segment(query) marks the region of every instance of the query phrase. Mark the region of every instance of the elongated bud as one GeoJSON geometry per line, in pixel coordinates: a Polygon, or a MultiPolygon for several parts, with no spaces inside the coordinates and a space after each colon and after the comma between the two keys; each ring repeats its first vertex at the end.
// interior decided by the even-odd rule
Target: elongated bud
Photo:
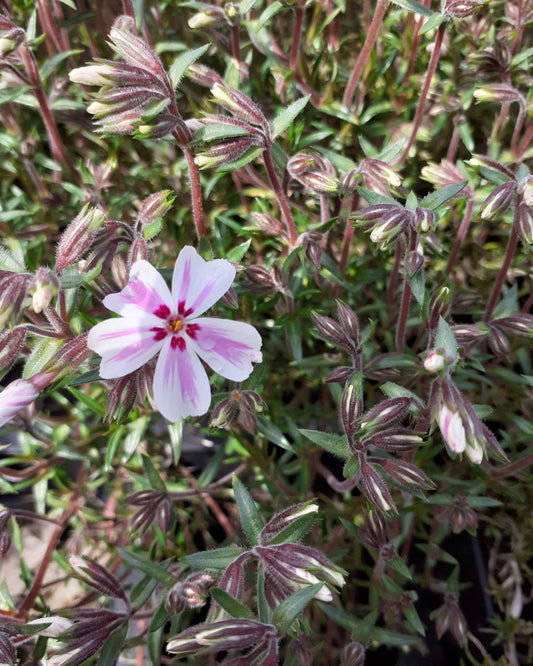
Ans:
{"type": "Polygon", "coordinates": [[[439,641],[447,631],[450,631],[458,643],[463,646],[467,646],[467,635],[468,627],[465,618],[458,605],[456,596],[448,593],[445,598],[445,603],[437,612],[435,623],[437,636],[439,641]]]}
{"type": "Polygon", "coordinates": [[[69,225],[62,235],[58,245],[56,260],[56,269],[59,273],[65,268],[81,257],[90,247],[94,238],[94,235],[104,221],[104,213],[98,209],[86,205],[78,215],[69,225]]]}
{"type": "Polygon", "coordinates": [[[180,655],[195,652],[201,649],[205,653],[211,653],[229,650],[242,649],[250,647],[261,640],[266,635],[275,634],[275,628],[270,625],[265,625],[256,621],[236,618],[212,623],[208,622],[195,625],[183,631],[168,642],[167,649],[171,653],[180,655]]]}
{"type": "Polygon", "coordinates": [[[268,123],[264,115],[256,104],[248,97],[239,91],[226,84],[222,81],[214,84],[210,90],[216,102],[222,106],[238,119],[255,124],[264,128],[268,128],[268,123]]]}
{"type": "Polygon", "coordinates": [[[385,483],[371,465],[361,458],[360,470],[361,476],[361,489],[369,501],[380,511],[384,513],[392,512],[397,513],[397,511],[389,491],[385,483]]]}
{"type": "Polygon", "coordinates": [[[0,427],[12,419],[16,414],[29,405],[38,397],[39,392],[32,382],[24,379],[17,379],[9,384],[0,394],[0,427]]]}
{"type": "Polygon", "coordinates": [[[328,383],[343,383],[348,380],[355,371],[353,367],[346,366],[342,366],[335,369],[326,377],[325,381],[328,383]]]}
{"type": "Polygon", "coordinates": [[[114,420],[120,423],[127,419],[132,409],[137,393],[137,378],[135,373],[132,373],[116,380],[115,384],[109,392],[106,401],[106,420],[114,420]]]}
{"type": "Polygon", "coordinates": [[[524,243],[529,245],[533,244],[533,208],[528,205],[522,204],[519,206],[518,217],[517,232],[524,243]]]}
{"type": "Polygon", "coordinates": [[[72,555],[69,559],[69,564],[77,575],[80,578],[88,585],[102,594],[108,596],[126,601],[126,597],[123,589],[118,580],[105,568],[95,561],[85,557],[80,557],[76,555],[72,555]]]}
{"type": "Polygon", "coordinates": [[[408,277],[414,277],[419,270],[423,267],[424,263],[424,255],[420,252],[415,250],[407,252],[405,259],[405,267],[408,277]]]}
{"type": "Polygon", "coordinates": [[[370,510],[367,514],[364,519],[363,527],[360,528],[358,533],[365,546],[373,550],[380,551],[381,549],[387,542],[386,523],[382,513],[378,511],[370,510]]]}
{"type": "Polygon", "coordinates": [[[488,219],[493,217],[502,215],[510,206],[513,200],[516,188],[516,183],[513,181],[508,181],[497,186],[488,196],[485,200],[482,206],[481,217],[483,219],[488,219]]]}
{"type": "Polygon", "coordinates": [[[499,162],[488,156],[479,154],[473,154],[472,158],[466,161],[471,166],[487,167],[498,171],[507,176],[510,180],[514,180],[514,175],[512,171],[499,162]]]}
{"type": "Polygon", "coordinates": [[[6,329],[0,333],[0,379],[5,376],[18,358],[22,346],[26,336],[26,331],[24,327],[20,326],[15,328],[12,330],[6,329]]]}
{"type": "Polygon", "coordinates": [[[443,403],[439,409],[437,421],[443,437],[451,450],[455,453],[463,453],[466,447],[466,436],[463,421],[459,413],[451,410],[443,403]]]}
{"type": "Polygon", "coordinates": [[[451,290],[447,285],[442,285],[431,295],[428,307],[428,314],[426,322],[426,327],[430,330],[437,328],[440,317],[446,318],[446,316],[449,310],[452,296],[451,290]]]}
{"type": "Polygon", "coordinates": [[[510,344],[507,337],[499,327],[489,324],[488,331],[488,342],[490,348],[496,356],[504,358],[509,358],[510,344]]]}
{"type": "Polygon", "coordinates": [[[261,147],[263,142],[261,138],[256,136],[245,136],[243,137],[231,138],[223,140],[217,143],[210,144],[209,149],[197,152],[194,161],[201,168],[213,168],[225,164],[229,164],[243,156],[245,152],[254,147],[261,147]]]}
{"type": "Polygon", "coordinates": [[[25,41],[26,37],[25,31],[12,22],[7,16],[0,14],[0,57],[4,57],[13,51],[25,41]]]}
{"type": "Polygon", "coordinates": [[[339,323],[344,330],[347,336],[352,342],[352,346],[354,350],[359,350],[361,343],[360,329],[357,316],[350,307],[341,301],[337,299],[337,316],[339,323]]]}
{"type": "Polygon", "coordinates": [[[130,31],[118,28],[115,23],[109,34],[111,46],[119,56],[129,64],[152,73],[154,75],[162,81],[167,81],[167,76],[160,60],[147,44],[130,31]]]}
{"type": "Polygon", "coordinates": [[[162,219],[171,207],[175,199],[175,195],[169,190],[162,190],[151,195],[145,199],[143,201],[139,210],[137,218],[140,224],[144,226],[149,225],[158,220],[162,219]]]}
{"type": "Polygon", "coordinates": [[[73,624],[71,621],[64,617],[51,615],[50,616],[34,619],[26,623],[25,627],[31,627],[35,629],[34,633],[42,636],[56,638],[67,631],[73,624]],[[39,626],[43,626],[41,630],[37,630],[39,626]]]}
{"type": "Polygon", "coordinates": [[[5,271],[0,271],[0,330],[10,324],[14,324],[18,319],[21,312],[24,299],[26,295],[30,277],[28,274],[5,271]]]}
{"type": "Polygon", "coordinates": [[[421,489],[419,490],[433,489],[436,487],[432,480],[416,466],[406,461],[389,459],[385,459],[379,462],[385,471],[395,482],[404,487],[412,489],[421,489]]]}
{"type": "Polygon", "coordinates": [[[189,78],[199,85],[210,88],[216,83],[219,83],[223,81],[219,74],[210,68],[200,63],[195,62],[188,67],[186,74],[189,78]]]}
{"type": "Polygon", "coordinates": [[[359,170],[362,175],[379,181],[388,186],[399,187],[401,184],[401,179],[395,170],[385,162],[372,158],[364,158],[359,164],[359,170]]]}
{"type": "Polygon", "coordinates": [[[253,291],[261,293],[275,291],[277,285],[270,270],[261,265],[255,265],[247,267],[244,278],[247,288],[253,291]]]}
{"type": "Polygon", "coordinates": [[[487,84],[474,90],[474,97],[482,101],[486,101],[502,103],[509,103],[523,101],[523,99],[519,91],[511,85],[505,84],[487,84]]]}
{"type": "Polygon", "coordinates": [[[518,313],[520,314],[511,315],[493,320],[491,323],[498,327],[506,333],[520,338],[529,339],[533,339],[533,315],[525,313],[518,313]]]}
{"type": "Polygon", "coordinates": [[[435,226],[435,218],[434,213],[431,209],[421,208],[417,207],[415,211],[414,218],[414,224],[416,229],[422,233],[426,233],[435,226]]]}
{"type": "Polygon", "coordinates": [[[258,227],[265,232],[271,235],[285,235],[285,232],[279,220],[271,215],[267,214],[252,212],[251,215],[255,222],[258,227]]]}
{"type": "Polygon", "coordinates": [[[533,206],[533,176],[530,175],[522,180],[520,182],[518,190],[522,197],[522,200],[525,205],[530,207],[533,206]]]}
{"type": "Polygon", "coordinates": [[[383,431],[372,435],[370,441],[373,445],[385,451],[396,452],[410,451],[424,443],[422,437],[413,433],[411,429],[395,427],[394,429],[383,431]]]}
{"type": "Polygon", "coordinates": [[[341,654],[340,666],[364,666],[365,658],[365,650],[363,644],[356,642],[352,642],[345,646],[341,654]]]}
{"type": "Polygon", "coordinates": [[[308,515],[317,515],[319,508],[315,502],[304,502],[292,506],[284,510],[277,514],[267,522],[261,532],[260,541],[261,545],[265,545],[275,536],[284,529],[292,524],[301,517],[308,515]]]}
{"type": "Polygon", "coordinates": [[[457,324],[451,326],[454,337],[459,345],[469,345],[487,335],[487,331],[480,330],[478,327],[468,324],[457,324]]]}
{"type": "Polygon", "coordinates": [[[340,411],[342,426],[350,442],[357,428],[355,423],[362,405],[360,397],[360,382],[358,378],[354,376],[355,381],[348,381],[345,386],[340,403],[340,411]]]}
{"type": "Polygon", "coordinates": [[[385,220],[389,219],[393,215],[402,210],[400,206],[395,204],[378,204],[365,207],[352,215],[356,219],[364,222],[368,221],[385,220]]]}
{"type": "Polygon", "coordinates": [[[0,510],[0,561],[9,549],[11,542],[11,536],[10,532],[9,525],[11,518],[11,513],[9,509],[2,507],[0,510]]]}
{"type": "Polygon", "coordinates": [[[368,430],[383,430],[399,423],[404,419],[408,412],[411,402],[410,398],[404,397],[398,397],[385,400],[379,403],[362,416],[360,422],[360,426],[368,430]]]}
{"type": "Polygon", "coordinates": [[[334,344],[338,344],[351,346],[351,341],[343,330],[340,325],[332,319],[328,317],[312,313],[313,322],[320,336],[325,340],[334,344]]]}
{"type": "Polygon", "coordinates": [[[39,267],[29,285],[28,290],[32,297],[32,307],[35,312],[39,313],[49,305],[56,294],[59,286],[59,281],[56,275],[50,269],[39,267]]]}

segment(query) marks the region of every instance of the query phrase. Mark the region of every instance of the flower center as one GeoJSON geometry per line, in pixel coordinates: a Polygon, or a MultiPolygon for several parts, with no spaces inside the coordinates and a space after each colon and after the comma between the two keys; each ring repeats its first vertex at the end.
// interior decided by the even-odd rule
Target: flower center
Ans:
{"type": "Polygon", "coordinates": [[[183,323],[181,319],[175,318],[171,318],[168,322],[167,327],[168,331],[172,333],[177,333],[182,330],[183,324],[183,323]]]}

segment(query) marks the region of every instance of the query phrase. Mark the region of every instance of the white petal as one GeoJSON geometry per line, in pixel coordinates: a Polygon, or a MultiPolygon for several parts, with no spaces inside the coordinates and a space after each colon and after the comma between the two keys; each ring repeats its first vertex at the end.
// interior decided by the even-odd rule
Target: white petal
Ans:
{"type": "Polygon", "coordinates": [[[105,379],[116,378],[126,375],[136,370],[157,354],[163,343],[164,339],[157,339],[160,337],[155,329],[161,326],[162,320],[152,315],[146,315],[142,318],[122,317],[105,320],[92,328],[88,335],[87,346],[102,357],[100,368],[100,376],[105,379]]]}
{"type": "Polygon", "coordinates": [[[208,262],[201,258],[194,248],[186,245],[180,252],[175,264],[172,283],[172,295],[178,306],[185,310],[185,316],[197,317],[211,307],[227,292],[235,277],[235,269],[230,262],[222,259],[213,260],[208,262]]]}
{"type": "Polygon", "coordinates": [[[133,264],[130,273],[128,285],[120,292],[106,296],[103,302],[107,308],[123,316],[141,317],[147,314],[156,315],[165,319],[171,313],[175,313],[175,305],[167,285],[158,271],[148,262],[144,260],[139,260],[133,264]]]}
{"type": "Polygon", "coordinates": [[[211,400],[211,391],[207,375],[196,353],[191,349],[190,342],[184,337],[180,339],[184,342],[183,348],[177,346],[173,347],[171,337],[165,341],[158,359],[154,376],[153,390],[156,407],[164,417],[173,422],[184,417],[202,415],[208,411],[211,400]]]}
{"type": "Polygon", "coordinates": [[[30,381],[23,379],[17,379],[10,383],[0,394],[0,427],[6,423],[25,407],[33,402],[40,393],[30,381]]]}
{"type": "Polygon", "coordinates": [[[235,381],[242,381],[250,375],[253,369],[252,363],[262,361],[262,355],[260,351],[262,342],[261,337],[254,327],[246,323],[213,318],[201,318],[186,323],[186,333],[191,325],[195,326],[194,348],[198,354],[215,372],[228,379],[235,381]]]}

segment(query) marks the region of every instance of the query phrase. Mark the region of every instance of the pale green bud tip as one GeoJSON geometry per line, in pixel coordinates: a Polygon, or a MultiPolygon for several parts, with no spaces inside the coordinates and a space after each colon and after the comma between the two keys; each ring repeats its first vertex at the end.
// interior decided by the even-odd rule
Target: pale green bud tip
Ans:
{"type": "Polygon", "coordinates": [[[69,78],[72,82],[84,85],[99,86],[109,85],[112,80],[113,69],[106,65],[89,65],[84,67],[73,69],[69,74],[69,78]]]}

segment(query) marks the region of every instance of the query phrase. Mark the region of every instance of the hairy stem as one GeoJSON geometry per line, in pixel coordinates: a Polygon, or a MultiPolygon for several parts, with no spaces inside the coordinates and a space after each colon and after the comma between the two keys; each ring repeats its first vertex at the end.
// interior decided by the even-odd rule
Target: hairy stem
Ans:
{"type": "Polygon", "coordinates": [[[349,78],[343,97],[342,103],[345,108],[349,108],[352,102],[356,87],[358,83],[363,70],[376,40],[380,25],[383,19],[388,0],[377,0],[375,11],[361,51],[360,52],[349,78]]]}
{"type": "MultiPolygon", "coordinates": [[[[405,340],[405,332],[411,297],[411,290],[408,279],[407,272],[406,270],[405,272],[402,295],[399,315],[395,338],[396,350],[399,354],[403,351],[405,340]]],[[[409,240],[406,254],[411,251],[415,251],[417,244],[417,232],[411,228],[409,230],[409,240]]]]}
{"type": "Polygon", "coordinates": [[[201,186],[198,166],[195,162],[193,152],[188,146],[184,146],[183,151],[186,159],[188,170],[191,192],[192,209],[194,222],[198,238],[206,235],[204,221],[201,186]]]}
{"type": "Polygon", "coordinates": [[[518,236],[517,231],[519,212],[519,202],[516,203],[514,213],[513,224],[509,236],[502,265],[493,286],[484,316],[483,321],[489,321],[490,319],[500,292],[507,275],[514,253],[517,244],[518,236]]]}
{"type": "Polygon", "coordinates": [[[473,199],[469,198],[467,201],[463,218],[459,227],[456,238],[449,257],[445,272],[449,275],[463,241],[468,231],[472,216],[473,203],[473,199]]]}
{"type": "Polygon", "coordinates": [[[301,38],[305,3],[300,1],[300,5],[295,8],[294,13],[293,31],[292,38],[289,61],[289,68],[297,72],[298,68],[298,64],[297,60],[298,56],[301,38]]]}
{"type": "Polygon", "coordinates": [[[293,248],[296,244],[297,236],[297,232],[293,218],[286,195],[282,188],[274,167],[271,153],[268,147],[263,150],[263,158],[266,170],[280,207],[282,220],[288,234],[290,247],[293,248]]]}
{"type": "Polygon", "coordinates": [[[425,104],[432,79],[436,69],[439,57],[445,29],[445,24],[441,24],[438,29],[426,74],[426,76],[416,110],[410,137],[404,150],[399,160],[399,164],[404,162],[416,138],[417,132],[421,123],[425,104]]]}

